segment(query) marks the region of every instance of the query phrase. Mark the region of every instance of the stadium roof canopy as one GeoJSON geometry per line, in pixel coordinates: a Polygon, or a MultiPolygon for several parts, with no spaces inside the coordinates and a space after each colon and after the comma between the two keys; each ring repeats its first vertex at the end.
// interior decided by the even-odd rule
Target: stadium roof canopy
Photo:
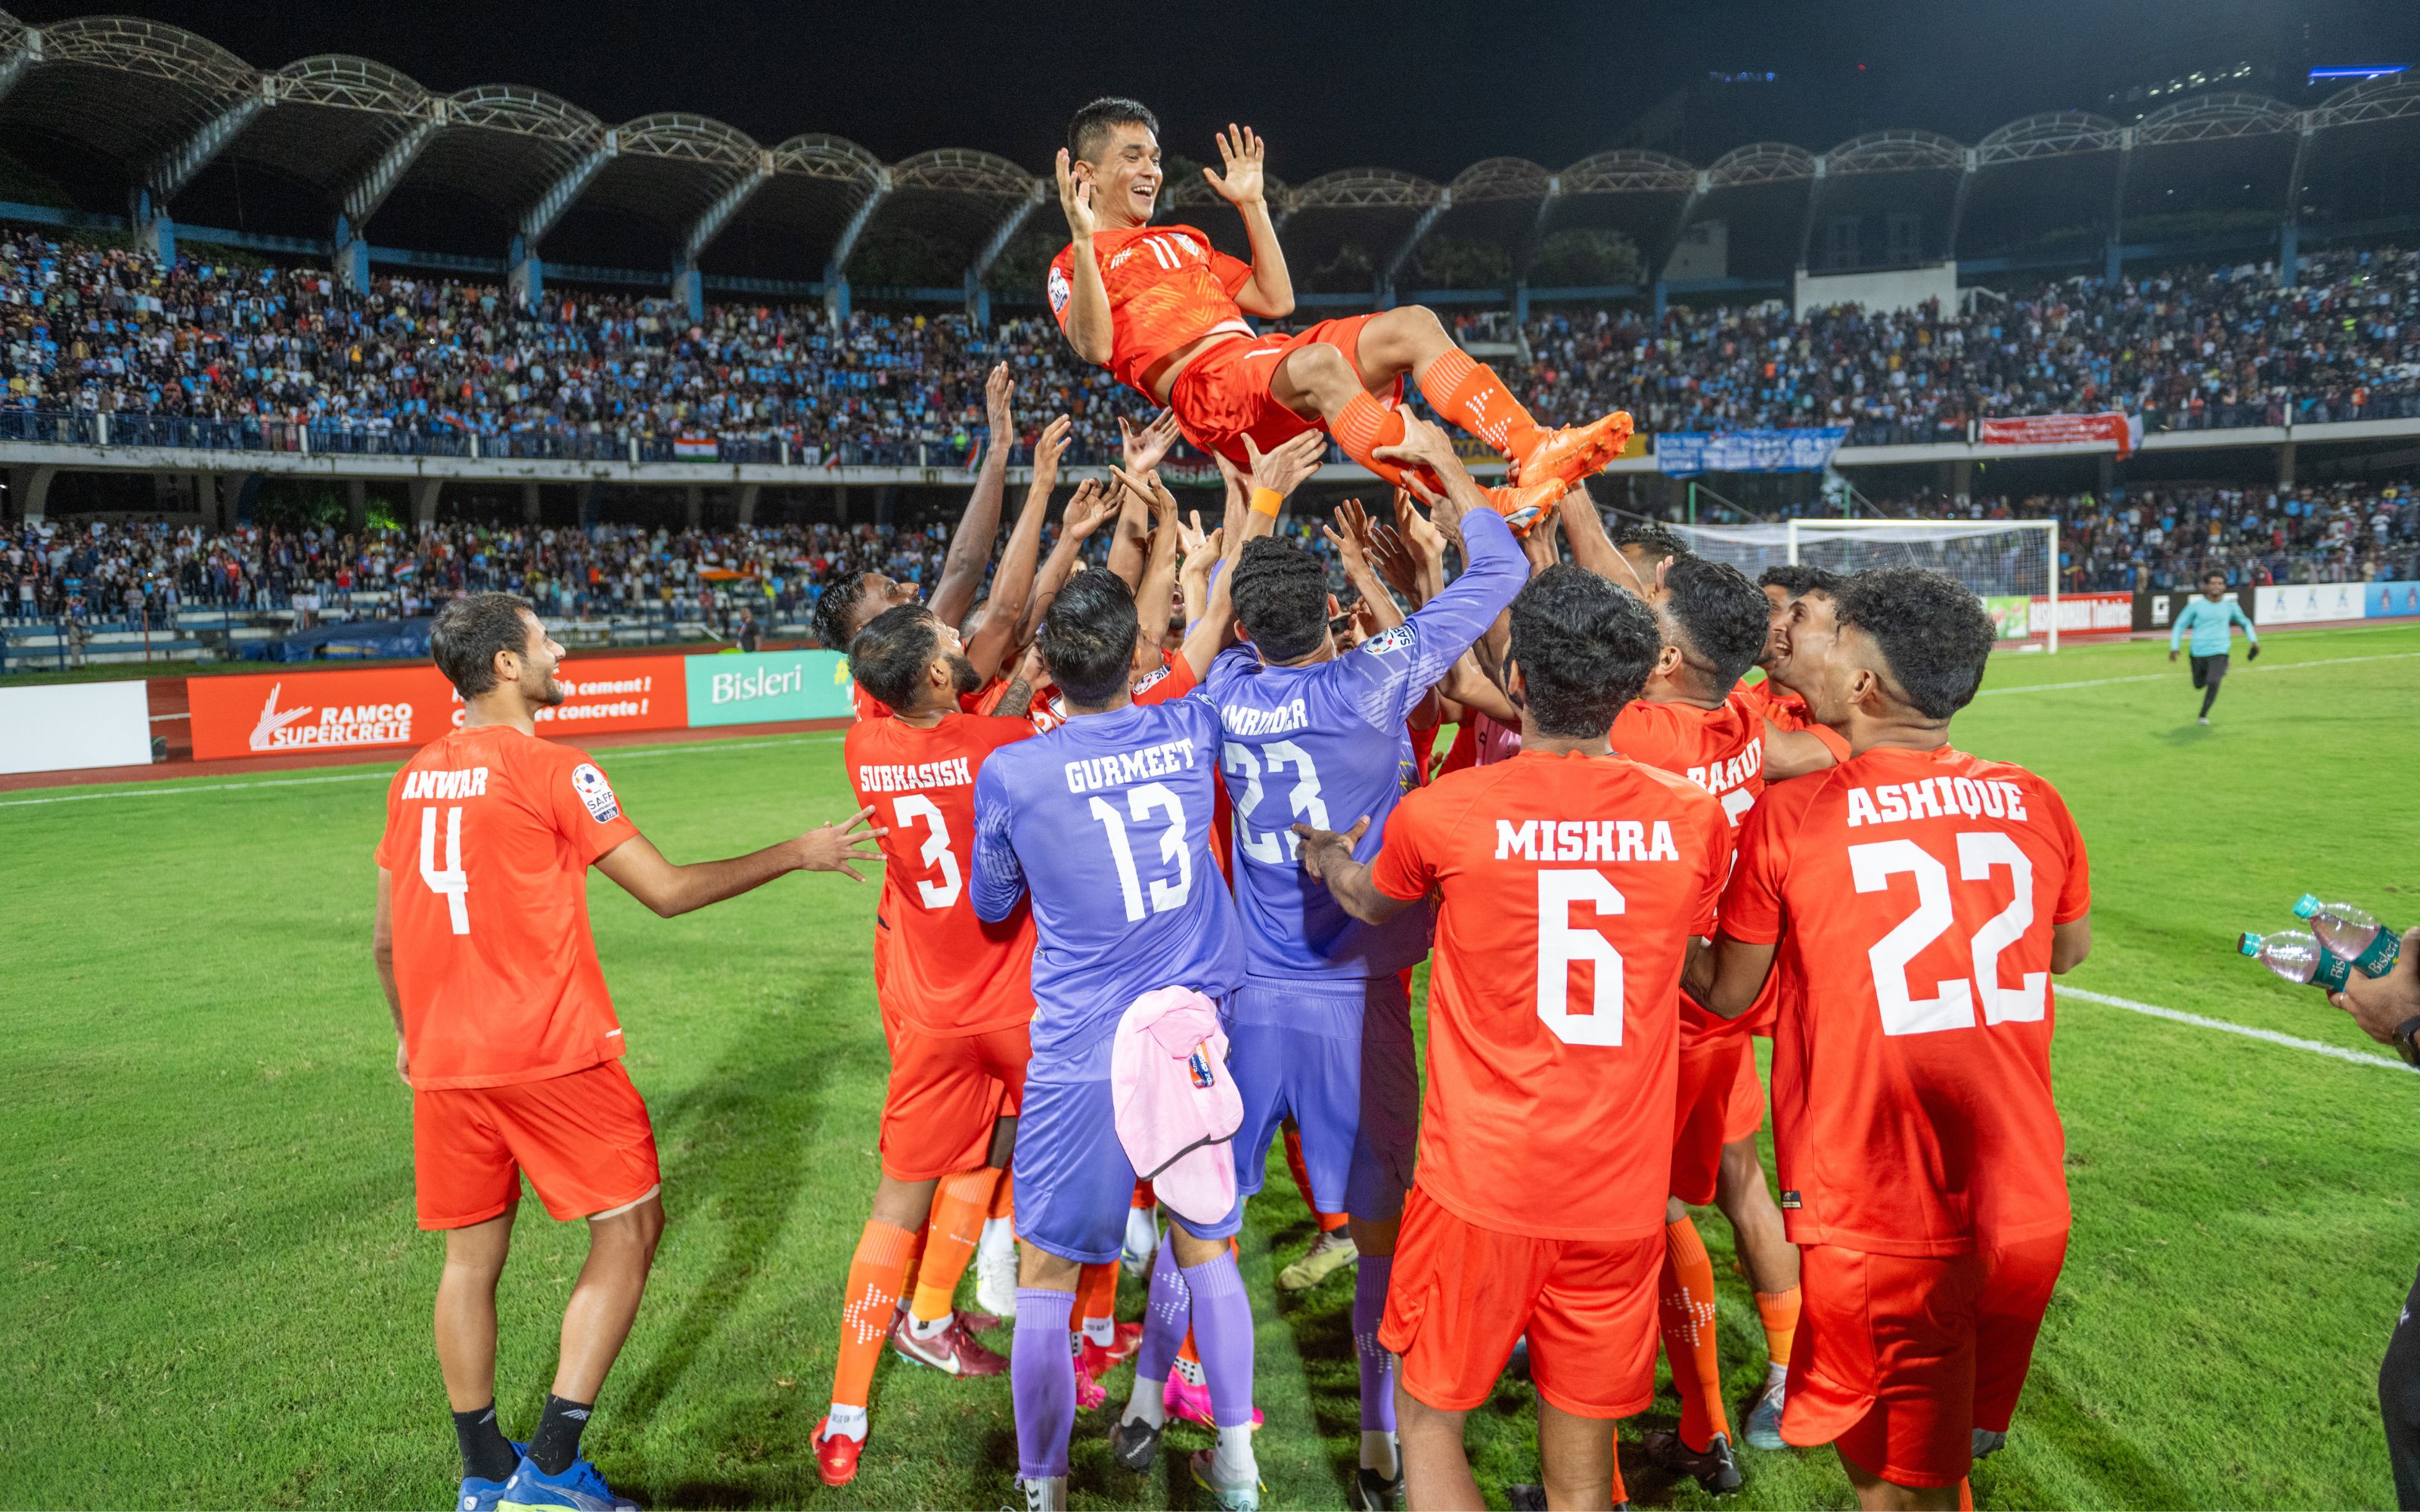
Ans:
{"type": "MultiPolygon", "coordinates": [[[[610,252],[675,271],[702,266],[804,282],[842,271],[870,236],[906,235],[966,273],[970,290],[1014,239],[1056,237],[1048,180],[990,152],[943,147],[889,165],[846,139],[809,131],[768,146],[711,116],[669,111],[613,125],[547,91],[502,83],[439,94],[374,59],[323,54],[266,69],[179,27],[108,15],[31,26],[0,12],[0,134],[39,136],[117,177],[136,222],[161,217],[210,175],[245,163],[301,188],[305,207],[273,229],[298,247],[367,239],[390,196],[448,207],[437,220],[556,257],[610,252]]],[[[1657,151],[1604,151],[1559,170],[1519,158],[1488,158],[1442,183],[1378,166],[1269,184],[1272,208],[1303,289],[1386,289],[1445,280],[1521,283],[1559,231],[1619,232],[1658,270],[1697,224],[1725,222],[1732,282],[1876,258],[1851,246],[1866,226],[1890,226],[1889,262],[1960,257],[2045,265],[2155,235],[2265,225],[2273,237],[2409,214],[2390,194],[2420,144],[2420,83],[2401,75],[2364,81],[2306,110],[2250,93],[2210,93],[2180,100],[2127,126],[2082,111],[2031,115],[1968,145],[1917,128],[1870,131],[1820,152],[1789,143],[1751,143],[1700,167],[1657,151]]],[[[1241,229],[1205,182],[1172,176],[1163,208],[1200,220],[1219,246],[1243,251],[1241,229]]],[[[507,248],[480,241],[490,263],[507,248]]]]}

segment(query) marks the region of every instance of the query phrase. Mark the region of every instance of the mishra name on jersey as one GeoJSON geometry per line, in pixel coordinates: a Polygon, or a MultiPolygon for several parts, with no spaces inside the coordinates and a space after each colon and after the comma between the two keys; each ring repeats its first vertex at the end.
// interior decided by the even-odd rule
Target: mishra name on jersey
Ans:
{"type": "Polygon", "coordinates": [[[1082,794],[1170,776],[1196,767],[1195,744],[1188,738],[1159,743],[1135,750],[1067,762],[1063,767],[1069,793],[1082,794]]]}
{"type": "Polygon", "coordinates": [[[2022,787],[2007,779],[1942,777],[1903,783],[1852,788],[1847,791],[1847,827],[1959,816],[2004,818],[2021,822],[2028,818],[2022,787]]]}
{"type": "Polygon", "coordinates": [[[1658,819],[1650,824],[1634,820],[1525,820],[1518,824],[1500,818],[1496,820],[1496,860],[1607,862],[1681,860],[1669,821],[1658,819]]]}
{"type": "Polygon", "coordinates": [[[971,785],[974,779],[969,761],[963,756],[912,764],[860,764],[856,783],[861,794],[905,792],[971,785]]]}

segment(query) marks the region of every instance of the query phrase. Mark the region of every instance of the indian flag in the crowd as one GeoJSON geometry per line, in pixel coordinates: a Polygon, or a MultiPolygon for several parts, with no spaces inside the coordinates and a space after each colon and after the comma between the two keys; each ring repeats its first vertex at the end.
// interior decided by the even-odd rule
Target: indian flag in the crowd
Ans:
{"type": "Polygon", "coordinates": [[[717,444],[713,437],[685,433],[676,437],[674,443],[675,456],[681,458],[699,458],[712,460],[717,456],[717,444]]]}

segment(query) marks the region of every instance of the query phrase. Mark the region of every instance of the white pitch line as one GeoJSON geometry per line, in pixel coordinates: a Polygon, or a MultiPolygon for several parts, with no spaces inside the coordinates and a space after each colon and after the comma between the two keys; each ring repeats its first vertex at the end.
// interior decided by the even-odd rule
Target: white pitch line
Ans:
{"type": "MultiPolygon", "coordinates": [[[[1978,697],[2082,688],[2122,684],[2167,681],[2178,673],[2142,674],[1986,689],[1979,692],[1978,697]]],[[[2420,657],[2420,651],[2314,659],[2275,664],[2264,667],[2257,663],[2247,664],[2243,671],[2248,673],[2273,672],[2304,668],[2420,657]]]]}
{"type": "MultiPolygon", "coordinates": [[[[108,799],[162,796],[190,794],[371,780],[388,780],[394,774],[392,768],[312,778],[194,784],[0,800],[0,807],[38,806],[108,799]]],[[[775,747],[827,743],[844,738],[840,733],[749,742],[696,742],[636,748],[613,752],[607,760],[613,764],[643,757],[683,752],[702,753],[766,748],[775,747]]]]}
{"type": "Polygon", "coordinates": [[[2408,1072],[2420,1072],[2399,1060],[2340,1046],[2074,987],[2060,984],[2055,987],[2057,995],[2150,1016],[2311,1052],[2346,1061],[2408,1072]]]}

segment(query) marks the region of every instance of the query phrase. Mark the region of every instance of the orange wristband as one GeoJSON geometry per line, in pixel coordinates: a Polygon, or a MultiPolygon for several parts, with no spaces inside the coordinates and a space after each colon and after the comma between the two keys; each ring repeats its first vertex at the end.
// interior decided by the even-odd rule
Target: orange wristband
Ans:
{"type": "Polygon", "coordinates": [[[1279,515],[1283,497],[1278,490],[1266,487],[1253,487],[1249,497],[1249,507],[1253,512],[1271,517],[1279,515]]]}

